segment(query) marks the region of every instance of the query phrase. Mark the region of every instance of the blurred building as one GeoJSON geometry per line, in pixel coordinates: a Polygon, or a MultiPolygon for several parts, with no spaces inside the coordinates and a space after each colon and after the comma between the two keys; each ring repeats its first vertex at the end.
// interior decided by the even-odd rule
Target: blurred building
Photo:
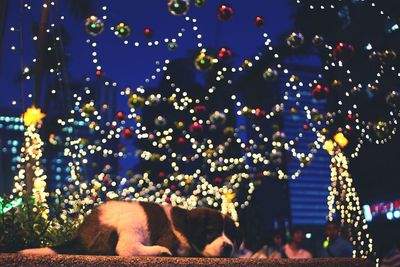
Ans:
{"type": "MultiPolygon", "coordinates": [[[[290,216],[292,225],[318,226],[325,225],[328,212],[327,199],[330,182],[330,156],[325,150],[320,149],[314,156],[311,162],[302,169],[299,177],[295,180],[289,179],[290,216]]],[[[307,120],[303,107],[315,108],[322,114],[326,113],[326,100],[320,100],[316,101],[311,95],[311,90],[307,84],[318,78],[318,74],[320,70],[318,63],[318,59],[312,59],[306,60],[301,58],[296,60],[287,60],[285,67],[291,71],[288,75],[295,73],[303,83],[303,86],[297,86],[296,91],[288,90],[290,93],[285,102],[285,106],[287,110],[293,107],[297,107],[299,111],[295,114],[288,112],[285,113],[284,124],[284,130],[287,140],[297,140],[295,148],[297,152],[308,154],[310,151],[310,145],[317,139],[315,134],[310,130],[304,130],[304,124],[307,120]],[[301,94],[301,99],[296,96],[297,92],[301,94]],[[302,133],[300,137],[298,133],[302,133]]],[[[299,169],[299,160],[290,160],[287,165],[287,171],[290,175],[299,169]]],[[[281,81],[288,81],[290,77],[285,77],[281,81]]],[[[281,84],[281,88],[287,88],[285,84],[281,84]]]]}

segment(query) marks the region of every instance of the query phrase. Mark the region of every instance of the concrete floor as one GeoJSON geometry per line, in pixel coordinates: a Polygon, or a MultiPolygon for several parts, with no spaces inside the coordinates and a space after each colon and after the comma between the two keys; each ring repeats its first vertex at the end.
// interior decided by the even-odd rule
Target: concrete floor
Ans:
{"type": "Polygon", "coordinates": [[[125,257],[103,256],[90,256],[68,255],[46,256],[11,254],[0,254],[0,267],[19,266],[107,266],[134,266],[145,267],[192,266],[209,267],[213,266],[220,267],[266,266],[269,267],[277,266],[298,267],[310,267],[315,266],[324,267],[349,266],[347,267],[362,266],[374,266],[374,263],[359,259],[321,259],[299,260],[292,260],[284,259],[280,260],[266,259],[236,259],[232,258],[228,259],[204,258],[185,258],[163,257],[125,257]]]}

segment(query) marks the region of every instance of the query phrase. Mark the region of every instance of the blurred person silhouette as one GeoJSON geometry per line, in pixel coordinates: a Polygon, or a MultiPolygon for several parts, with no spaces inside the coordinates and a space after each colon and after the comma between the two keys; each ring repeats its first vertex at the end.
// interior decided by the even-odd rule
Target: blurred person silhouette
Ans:
{"type": "Polygon", "coordinates": [[[322,247],[321,257],[352,257],[353,247],[350,242],[346,239],[340,236],[339,226],[335,221],[331,221],[327,223],[325,231],[326,235],[326,239],[323,243],[323,249],[322,247]]]}
{"type": "Polygon", "coordinates": [[[282,234],[276,231],[273,235],[272,240],[272,244],[270,245],[266,244],[258,251],[252,255],[252,258],[281,258],[281,254],[284,244],[284,239],[282,234]]]}
{"type": "Polygon", "coordinates": [[[287,244],[283,246],[283,248],[281,252],[281,258],[298,259],[305,259],[312,258],[312,254],[307,250],[301,247],[305,237],[304,229],[300,227],[296,227],[292,229],[290,236],[290,240],[287,244]]]}

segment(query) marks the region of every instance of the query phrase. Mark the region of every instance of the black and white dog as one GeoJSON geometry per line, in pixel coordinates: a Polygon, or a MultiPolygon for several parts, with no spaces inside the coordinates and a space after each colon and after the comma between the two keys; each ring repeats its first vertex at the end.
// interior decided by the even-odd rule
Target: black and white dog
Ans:
{"type": "Polygon", "coordinates": [[[224,257],[231,257],[241,244],[242,238],[239,230],[232,219],[215,210],[207,208],[198,208],[189,211],[181,208],[147,202],[109,201],[94,209],[91,214],[87,216],[80,227],[76,238],[62,245],[50,248],[25,249],[19,252],[25,254],[73,254],[139,256],[175,256],[224,257]]]}

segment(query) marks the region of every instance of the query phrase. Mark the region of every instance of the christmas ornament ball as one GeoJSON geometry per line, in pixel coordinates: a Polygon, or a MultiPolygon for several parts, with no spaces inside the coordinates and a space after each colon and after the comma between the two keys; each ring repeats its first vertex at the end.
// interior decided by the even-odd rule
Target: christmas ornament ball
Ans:
{"type": "Polygon", "coordinates": [[[167,123],[167,122],[166,118],[160,115],[161,116],[157,116],[154,121],[155,125],[159,127],[164,127],[167,123]]]}
{"type": "Polygon", "coordinates": [[[258,28],[259,27],[263,26],[265,22],[263,17],[259,16],[258,15],[255,19],[255,24],[258,28]]]}
{"type": "Polygon", "coordinates": [[[131,139],[133,136],[133,130],[130,128],[125,128],[122,133],[122,137],[127,140],[131,139]]]}
{"type": "Polygon", "coordinates": [[[173,15],[178,16],[186,15],[187,11],[188,12],[190,4],[190,1],[188,0],[169,0],[168,3],[168,8],[169,12],[173,15]]]}
{"type": "Polygon", "coordinates": [[[221,125],[225,123],[226,121],[226,117],[225,113],[218,111],[216,111],[211,114],[210,119],[211,123],[215,124],[216,125],[221,125]]]}
{"type": "Polygon", "coordinates": [[[348,60],[352,58],[355,50],[353,45],[348,43],[343,42],[339,42],[334,48],[332,52],[332,55],[335,60],[339,60],[343,61],[344,60],[348,60]]]}
{"type": "Polygon", "coordinates": [[[386,97],[386,103],[390,106],[396,108],[400,107],[400,92],[398,91],[394,91],[389,92],[386,97]]]}
{"type": "Polygon", "coordinates": [[[311,93],[314,98],[318,100],[325,99],[327,96],[329,92],[329,88],[326,86],[320,85],[322,84],[318,84],[314,86],[311,93]]]}
{"type": "Polygon", "coordinates": [[[303,45],[304,41],[304,36],[299,32],[293,32],[286,38],[286,42],[289,47],[294,49],[298,48],[303,45]]]}
{"type": "Polygon", "coordinates": [[[91,16],[87,18],[85,22],[85,31],[91,35],[94,36],[96,36],[102,33],[103,32],[105,27],[103,21],[97,17],[95,16],[91,16]]]}
{"type": "Polygon", "coordinates": [[[131,32],[131,30],[130,26],[123,22],[120,22],[115,28],[115,35],[121,38],[124,38],[129,36],[131,32]]]}
{"type": "Polygon", "coordinates": [[[207,71],[211,69],[214,63],[214,59],[213,57],[202,52],[195,58],[194,64],[196,68],[197,69],[203,71],[207,71]]]}
{"type": "Polygon", "coordinates": [[[316,46],[321,46],[324,42],[324,38],[322,36],[318,35],[314,35],[312,39],[312,44],[316,46]]]}
{"type": "Polygon", "coordinates": [[[228,60],[232,57],[233,53],[232,52],[229,48],[223,47],[219,50],[218,55],[218,59],[222,61],[224,61],[228,60]]]}
{"type": "Polygon", "coordinates": [[[139,108],[143,106],[145,101],[146,100],[142,97],[136,94],[131,94],[128,100],[128,105],[132,108],[139,108]]]}
{"type": "Polygon", "coordinates": [[[226,21],[232,18],[234,11],[232,7],[226,4],[223,4],[218,7],[217,14],[218,18],[222,21],[226,21]]]}
{"type": "Polygon", "coordinates": [[[205,4],[206,0],[194,0],[195,6],[197,7],[201,7],[205,4]]]}
{"type": "Polygon", "coordinates": [[[273,81],[277,80],[278,76],[278,72],[276,70],[269,67],[269,68],[266,69],[263,73],[263,78],[268,81],[273,81]]]}

